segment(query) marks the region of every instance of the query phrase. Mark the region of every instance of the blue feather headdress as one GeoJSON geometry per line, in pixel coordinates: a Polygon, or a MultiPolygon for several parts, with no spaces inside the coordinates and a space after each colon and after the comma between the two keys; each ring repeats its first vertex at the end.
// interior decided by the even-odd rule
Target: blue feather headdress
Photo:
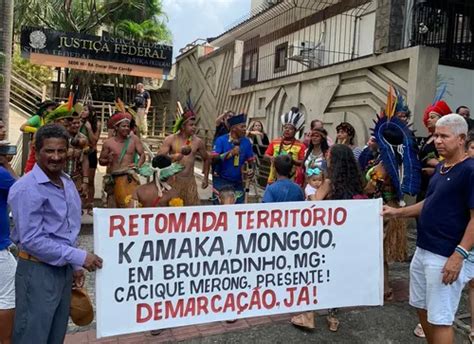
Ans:
{"type": "Polygon", "coordinates": [[[421,165],[418,159],[418,150],[413,132],[410,130],[409,126],[395,116],[393,116],[396,108],[396,101],[392,95],[393,90],[391,89],[388,96],[387,108],[390,112],[377,117],[373,131],[373,135],[377,142],[380,152],[380,158],[387,173],[390,177],[398,197],[401,201],[403,194],[415,195],[420,191],[421,181],[421,165]]]}

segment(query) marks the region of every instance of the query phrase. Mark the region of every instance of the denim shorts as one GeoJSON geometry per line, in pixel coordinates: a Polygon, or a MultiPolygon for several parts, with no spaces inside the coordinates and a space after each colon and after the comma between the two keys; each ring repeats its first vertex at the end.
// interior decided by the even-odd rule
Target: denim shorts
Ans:
{"type": "Polygon", "coordinates": [[[462,290],[469,279],[466,273],[466,263],[462,268],[458,278],[454,283],[446,285],[442,282],[443,275],[442,270],[448,258],[417,247],[410,266],[410,293],[409,304],[416,308],[427,310],[428,322],[434,325],[452,325],[460,301],[462,290]]]}

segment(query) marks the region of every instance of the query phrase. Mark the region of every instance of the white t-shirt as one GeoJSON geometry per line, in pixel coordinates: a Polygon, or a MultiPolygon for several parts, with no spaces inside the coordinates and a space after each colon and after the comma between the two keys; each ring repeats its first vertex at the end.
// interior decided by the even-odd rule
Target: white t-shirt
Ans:
{"type": "Polygon", "coordinates": [[[317,190],[317,189],[313,187],[309,184],[307,184],[305,188],[305,194],[306,200],[309,200],[309,197],[312,195],[316,194],[317,190]]]}

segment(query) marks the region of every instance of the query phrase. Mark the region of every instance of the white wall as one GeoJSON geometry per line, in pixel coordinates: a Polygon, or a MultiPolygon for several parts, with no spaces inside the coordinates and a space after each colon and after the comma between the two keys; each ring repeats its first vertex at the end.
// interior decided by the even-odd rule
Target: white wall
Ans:
{"type": "Polygon", "coordinates": [[[438,86],[444,82],[447,82],[447,91],[444,98],[454,112],[458,106],[463,105],[467,106],[474,110],[474,70],[460,68],[442,65],[438,65],[438,71],[437,84],[438,86]]]}

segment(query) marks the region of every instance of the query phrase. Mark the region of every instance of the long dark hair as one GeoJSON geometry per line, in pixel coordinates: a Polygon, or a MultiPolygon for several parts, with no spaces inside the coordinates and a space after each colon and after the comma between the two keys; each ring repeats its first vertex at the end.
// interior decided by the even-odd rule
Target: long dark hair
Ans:
{"type": "Polygon", "coordinates": [[[330,149],[330,163],[329,163],[327,175],[331,182],[331,192],[328,198],[335,200],[352,199],[354,196],[363,194],[363,188],[362,175],[358,164],[350,147],[342,144],[335,144],[330,149]]]}
{"type": "MultiPolygon", "coordinates": [[[[324,129],[314,129],[311,131],[316,131],[321,136],[321,140],[320,147],[324,157],[329,149],[329,145],[327,141],[327,131],[324,129]]],[[[313,145],[312,140],[310,137],[310,140],[308,148],[307,148],[305,157],[303,161],[305,162],[309,157],[314,148],[314,143],[313,145]]]]}
{"type": "Polygon", "coordinates": [[[89,113],[89,114],[86,120],[91,124],[91,127],[94,133],[96,133],[98,128],[98,119],[96,113],[95,115],[95,110],[92,104],[87,104],[83,106],[86,107],[88,109],[89,113]]]}

